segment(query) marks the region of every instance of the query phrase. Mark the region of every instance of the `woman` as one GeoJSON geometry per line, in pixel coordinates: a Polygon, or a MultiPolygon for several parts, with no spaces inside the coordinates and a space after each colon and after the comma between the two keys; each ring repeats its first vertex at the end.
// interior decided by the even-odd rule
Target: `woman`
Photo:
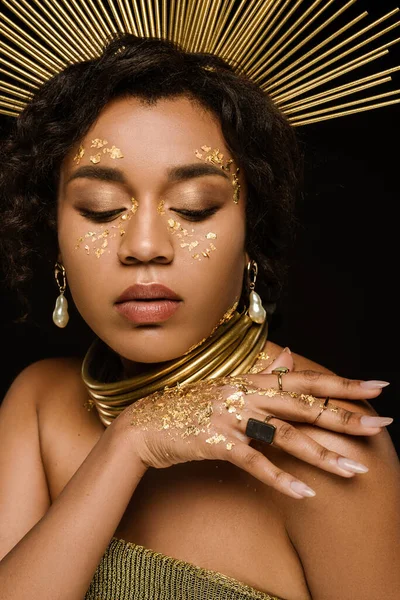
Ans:
{"type": "Polygon", "coordinates": [[[279,289],[280,257],[290,224],[297,182],[298,156],[292,128],[259,88],[214,56],[186,54],[168,43],[127,36],[111,43],[100,59],[71,66],[44,86],[28,106],[3,151],[4,256],[11,257],[10,272],[15,278],[29,253],[57,259],[56,278],[60,291],[53,317],[59,327],[67,326],[66,284],[78,310],[97,338],[83,360],[55,359],[37,362],[19,374],[1,405],[0,422],[4,458],[0,472],[2,492],[0,586],[1,598],[285,598],[289,600],[352,598],[394,597],[400,582],[396,565],[399,491],[397,458],[385,426],[392,421],[378,416],[365,401],[377,397],[387,382],[344,380],[316,364],[266,340],[267,322],[260,296],[267,307],[274,303],[279,289]]]}

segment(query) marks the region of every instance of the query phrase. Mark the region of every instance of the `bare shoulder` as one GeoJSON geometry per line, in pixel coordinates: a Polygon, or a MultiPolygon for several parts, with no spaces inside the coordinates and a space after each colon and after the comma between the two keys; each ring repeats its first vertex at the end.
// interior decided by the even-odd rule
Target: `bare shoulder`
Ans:
{"type": "MultiPolygon", "coordinates": [[[[312,598],[316,600],[327,600],[380,597],[383,592],[385,599],[396,600],[400,586],[400,574],[398,567],[400,557],[398,540],[400,536],[400,466],[394,446],[386,429],[373,436],[350,436],[308,426],[298,428],[322,445],[322,450],[327,449],[366,465],[370,471],[347,478],[320,469],[276,450],[268,454],[268,458],[279,467],[305,483],[315,490],[317,496],[298,501],[283,496],[278,499],[287,533],[299,557],[304,570],[312,598]]],[[[369,412],[367,406],[362,411],[369,412]]]]}
{"type": "Polygon", "coordinates": [[[59,357],[57,358],[48,358],[37,361],[24,368],[15,379],[9,391],[18,391],[18,395],[35,404],[40,427],[50,414],[54,416],[63,413],[61,422],[65,425],[68,420],[81,416],[97,421],[94,410],[91,417],[85,405],[88,396],[81,377],[81,359],[77,357],[59,357]]]}
{"type": "MultiPolygon", "coordinates": [[[[400,573],[397,566],[399,562],[400,510],[400,462],[388,431],[384,428],[375,435],[369,436],[349,435],[332,431],[308,424],[291,422],[295,429],[320,444],[321,458],[328,450],[366,465],[370,471],[347,478],[323,470],[271,446],[264,452],[268,459],[279,468],[304,482],[316,491],[315,497],[297,501],[271,490],[266,492],[273,496],[280,507],[287,533],[301,561],[312,598],[316,600],[333,600],[339,597],[344,599],[380,597],[384,589],[385,598],[392,600],[398,597],[400,586],[400,573]]],[[[332,399],[332,403],[350,411],[370,415],[379,414],[365,401],[351,401],[332,399]]],[[[315,371],[332,373],[321,365],[297,354],[293,356],[296,370],[308,371],[311,379],[315,371]]],[[[275,357],[280,353],[280,347],[272,347],[275,357]]]]}
{"type": "Polygon", "coordinates": [[[30,391],[30,395],[37,403],[37,408],[40,408],[40,404],[47,396],[46,392],[52,390],[56,389],[79,378],[81,360],[68,356],[67,358],[48,358],[36,361],[23,369],[17,376],[12,384],[11,388],[21,386],[30,391]]]}

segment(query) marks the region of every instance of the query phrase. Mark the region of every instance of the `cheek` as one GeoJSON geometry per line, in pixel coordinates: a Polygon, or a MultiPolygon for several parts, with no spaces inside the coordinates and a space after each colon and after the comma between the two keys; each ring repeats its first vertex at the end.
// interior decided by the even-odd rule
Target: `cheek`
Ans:
{"type": "Polygon", "coordinates": [[[194,229],[193,238],[183,237],[176,251],[180,256],[185,265],[183,278],[186,286],[190,285],[189,292],[193,303],[208,304],[212,312],[214,307],[217,312],[226,309],[227,302],[232,302],[240,296],[245,264],[244,246],[245,240],[245,226],[244,221],[239,212],[232,218],[217,219],[210,225],[196,225],[188,231],[194,229]]]}
{"type": "Polygon", "coordinates": [[[96,224],[83,226],[81,221],[67,215],[61,215],[58,224],[58,236],[59,246],[64,266],[66,270],[69,289],[78,307],[84,301],[93,296],[93,290],[98,286],[103,286],[107,278],[106,274],[111,265],[115,265],[115,257],[122,229],[113,223],[103,224],[96,224]]]}

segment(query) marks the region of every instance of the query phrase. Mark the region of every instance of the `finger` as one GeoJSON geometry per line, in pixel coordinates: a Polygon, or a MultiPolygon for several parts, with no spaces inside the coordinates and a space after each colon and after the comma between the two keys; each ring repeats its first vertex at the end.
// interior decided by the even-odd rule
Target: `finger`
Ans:
{"type": "Polygon", "coordinates": [[[325,401],[310,394],[301,394],[284,391],[281,392],[273,388],[246,394],[246,400],[248,399],[255,410],[262,411],[264,416],[272,413],[278,418],[291,421],[306,423],[337,432],[355,435],[374,435],[380,432],[382,427],[389,425],[394,421],[391,417],[371,416],[343,408],[329,398],[325,401]]]}
{"type": "MultiPolygon", "coordinates": [[[[358,400],[374,398],[380,394],[383,388],[390,384],[387,382],[375,381],[364,381],[353,379],[344,378],[335,374],[309,370],[293,371],[282,376],[283,390],[313,395],[319,397],[323,397],[340,398],[348,400],[358,400]]],[[[251,374],[248,379],[256,385],[265,388],[270,386],[271,380],[275,388],[275,381],[268,378],[268,384],[266,384],[265,374],[251,374]]]]}
{"type": "Polygon", "coordinates": [[[368,471],[368,467],[349,458],[328,449],[314,440],[306,434],[300,431],[290,424],[281,420],[276,417],[273,417],[267,422],[276,428],[273,439],[273,446],[279,448],[301,460],[327,471],[349,478],[353,477],[356,473],[360,474],[368,471]]]}
{"type": "Polygon", "coordinates": [[[271,364],[267,368],[260,372],[260,374],[264,373],[265,374],[272,373],[272,370],[278,367],[287,367],[289,370],[293,370],[294,362],[289,348],[285,348],[271,364]]]}
{"type": "Polygon", "coordinates": [[[300,481],[291,475],[278,468],[261,453],[245,443],[236,443],[234,447],[227,453],[226,460],[247,472],[263,483],[291,497],[298,499],[314,496],[315,492],[304,483],[300,481]]]}

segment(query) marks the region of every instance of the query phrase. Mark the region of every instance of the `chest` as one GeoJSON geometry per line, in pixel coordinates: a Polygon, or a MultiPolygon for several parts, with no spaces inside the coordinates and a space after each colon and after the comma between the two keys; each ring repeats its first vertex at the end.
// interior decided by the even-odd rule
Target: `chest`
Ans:
{"type": "MultiPolygon", "coordinates": [[[[232,464],[222,461],[200,461],[177,465],[166,469],[149,469],[137,487],[115,531],[114,536],[196,565],[223,573],[255,587],[291,600],[302,600],[309,598],[301,565],[288,537],[277,504],[272,500],[263,484],[232,464]]],[[[56,402],[40,415],[40,431],[42,452],[52,503],[57,497],[90,452],[104,431],[94,409],[90,413],[84,406],[84,397],[81,402],[72,402],[66,412],[66,402],[56,402]]]]}

